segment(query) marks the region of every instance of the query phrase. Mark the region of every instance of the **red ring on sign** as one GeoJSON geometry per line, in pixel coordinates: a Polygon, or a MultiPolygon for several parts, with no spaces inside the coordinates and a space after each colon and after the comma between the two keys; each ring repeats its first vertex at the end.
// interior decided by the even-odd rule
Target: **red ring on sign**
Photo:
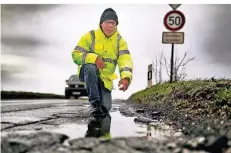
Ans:
{"type": "Polygon", "coordinates": [[[181,12],[177,10],[173,10],[171,11],[170,11],[165,15],[164,20],[164,24],[167,29],[171,31],[177,31],[181,29],[182,29],[183,25],[184,27],[185,21],[186,20],[184,14],[181,12]],[[176,28],[172,28],[168,26],[167,21],[169,15],[173,13],[175,13],[181,16],[182,20],[182,24],[180,26],[176,28]]]}

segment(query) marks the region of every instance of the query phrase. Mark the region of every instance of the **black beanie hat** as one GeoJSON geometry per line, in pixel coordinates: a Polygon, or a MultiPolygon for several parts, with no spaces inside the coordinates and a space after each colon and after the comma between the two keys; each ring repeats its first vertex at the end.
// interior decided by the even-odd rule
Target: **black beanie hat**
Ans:
{"type": "Polygon", "coordinates": [[[100,24],[105,20],[109,20],[109,19],[117,21],[116,22],[118,26],[118,17],[115,11],[111,8],[107,8],[106,11],[105,9],[100,18],[100,24]]]}

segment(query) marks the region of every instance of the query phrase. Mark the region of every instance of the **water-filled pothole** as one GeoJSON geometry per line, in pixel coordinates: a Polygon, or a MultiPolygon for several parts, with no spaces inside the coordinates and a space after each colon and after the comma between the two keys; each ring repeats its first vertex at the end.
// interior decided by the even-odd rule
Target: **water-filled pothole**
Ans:
{"type": "MultiPolygon", "coordinates": [[[[84,118],[78,117],[72,113],[67,113],[67,117],[64,113],[60,113],[65,116],[58,116],[60,118],[55,118],[49,121],[44,122],[47,124],[42,124],[43,122],[36,124],[40,125],[41,129],[35,131],[31,130],[27,130],[13,131],[16,132],[29,132],[27,133],[34,132],[38,132],[43,131],[59,133],[67,135],[69,138],[69,140],[84,137],[107,137],[111,138],[120,137],[128,137],[132,136],[145,137],[157,139],[167,139],[168,136],[172,136],[175,132],[168,126],[162,123],[163,122],[154,121],[148,124],[143,124],[134,121],[137,116],[130,117],[122,115],[119,110],[120,105],[113,105],[113,109],[112,107],[110,114],[103,118],[98,119],[90,118],[85,116],[84,118]]],[[[86,110],[87,105],[82,105],[76,108],[78,115],[81,115],[80,110],[86,110]]],[[[22,126],[21,128],[33,129],[33,127],[37,125],[31,124],[32,128],[28,128],[28,126],[22,126]]]]}
{"type": "Polygon", "coordinates": [[[85,123],[81,124],[65,124],[61,125],[57,128],[52,130],[51,132],[61,133],[66,135],[69,136],[69,139],[74,139],[82,137],[101,137],[106,136],[111,138],[118,137],[140,136],[141,137],[149,137],[157,139],[165,139],[169,136],[171,136],[174,132],[170,127],[162,123],[158,122],[152,122],[148,125],[146,124],[142,124],[134,122],[135,117],[128,117],[121,115],[122,114],[118,111],[114,111],[116,112],[111,112],[110,115],[100,119],[89,119],[89,121],[85,123]]]}

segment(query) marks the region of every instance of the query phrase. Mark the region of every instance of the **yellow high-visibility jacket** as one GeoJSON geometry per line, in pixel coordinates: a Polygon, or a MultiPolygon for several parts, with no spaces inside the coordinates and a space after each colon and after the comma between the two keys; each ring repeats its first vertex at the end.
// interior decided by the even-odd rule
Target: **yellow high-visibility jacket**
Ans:
{"type": "Polygon", "coordinates": [[[74,62],[78,65],[78,76],[82,65],[88,63],[95,64],[95,62],[98,55],[105,62],[105,66],[103,70],[99,70],[99,75],[100,79],[104,82],[105,89],[106,88],[111,91],[113,87],[113,80],[117,78],[117,76],[115,73],[116,66],[118,65],[121,79],[125,78],[129,78],[130,80],[129,84],[130,83],[132,79],[132,75],[133,63],[128,47],[127,42],[120,35],[118,31],[118,29],[110,38],[106,37],[100,27],[96,30],[93,30],[89,32],[88,32],[82,36],[72,53],[72,58],[74,62]]]}

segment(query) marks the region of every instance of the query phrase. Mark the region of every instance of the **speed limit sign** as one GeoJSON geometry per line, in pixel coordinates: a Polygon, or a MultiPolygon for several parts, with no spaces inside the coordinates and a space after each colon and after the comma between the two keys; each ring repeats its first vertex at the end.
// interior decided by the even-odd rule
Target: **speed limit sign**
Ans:
{"type": "Polygon", "coordinates": [[[185,17],[183,13],[177,10],[173,10],[169,12],[165,15],[164,20],[164,24],[167,29],[171,31],[177,31],[181,29],[181,27],[182,29],[185,23],[185,17]]]}

